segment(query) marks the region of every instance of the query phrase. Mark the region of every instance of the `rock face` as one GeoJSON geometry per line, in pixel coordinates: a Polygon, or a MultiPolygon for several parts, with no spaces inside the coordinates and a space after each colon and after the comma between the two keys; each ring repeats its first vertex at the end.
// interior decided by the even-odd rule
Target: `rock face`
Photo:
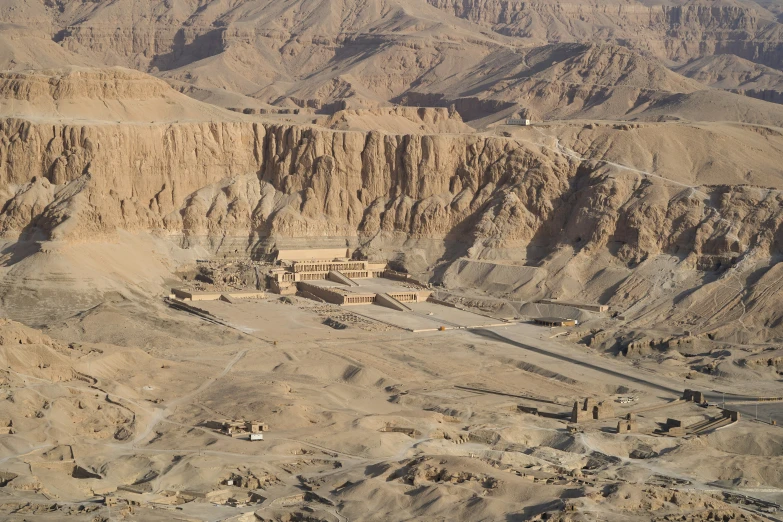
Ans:
{"type": "Polygon", "coordinates": [[[563,245],[590,253],[610,246],[622,262],[636,263],[663,252],[691,260],[693,267],[708,268],[727,264],[749,252],[763,257],[782,252],[783,194],[778,190],[747,186],[706,186],[692,188],[658,178],[612,176],[612,168],[506,138],[471,135],[403,135],[334,131],[304,126],[236,122],[158,125],[43,125],[8,119],[0,124],[2,209],[0,224],[5,235],[21,234],[23,238],[82,238],[119,229],[156,231],[188,237],[245,237],[245,249],[266,237],[374,236],[379,233],[402,233],[405,237],[453,240],[484,248],[535,245],[548,253],[563,245]]]}
{"type": "Polygon", "coordinates": [[[651,5],[616,3],[605,4],[540,2],[532,3],[519,0],[427,0],[430,4],[455,15],[475,22],[489,24],[500,33],[514,36],[563,41],[588,41],[596,39],[621,42],[639,50],[648,51],[659,57],[682,62],[698,57],[715,54],[730,54],[776,68],[781,68],[783,58],[778,51],[781,42],[778,22],[768,13],[760,13],[749,7],[734,5],[651,5]]]}
{"type": "Polygon", "coordinates": [[[496,194],[498,183],[506,185],[516,173],[530,170],[531,204],[545,210],[536,195],[548,183],[560,184],[575,166],[556,158],[538,157],[512,141],[469,136],[389,135],[377,133],[339,132],[296,126],[237,123],[212,123],[141,127],[121,126],[40,126],[15,119],[3,122],[5,170],[1,176],[6,195],[3,227],[6,232],[19,231],[31,223],[38,229],[57,236],[63,227],[77,235],[119,227],[127,229],[161,229],[189,233],[222,233],[226,229],[244,233],[293,235],[355,235],[359,232],[396,231],[427,237],[444,237],[456,224],[481,209],[496,194]]]}
{"type": "Polygon", "coordinates": [[[98,231],[109,231],[116,227],[155,229],[163,227],[163,217],[180,208],[184,200],[199,189],[224,179],[256,172],[261,159],[258,125],[225,122],[168,126],[164,124],[139,127],[124,125],[73,126],[69,125],[37,125],[21,120],[6,120],[1,124],[4,138],[2,155],[6,162],[1,182],[6,196],[6,214],[3,227],[7,230],[24,228],[24,220],[57,237],[62,231],[61,225],[77,236],[98,231]]]}

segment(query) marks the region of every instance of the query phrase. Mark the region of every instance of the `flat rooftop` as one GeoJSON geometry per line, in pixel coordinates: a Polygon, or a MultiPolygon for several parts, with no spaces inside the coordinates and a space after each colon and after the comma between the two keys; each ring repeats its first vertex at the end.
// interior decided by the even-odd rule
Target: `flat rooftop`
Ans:
{"type": "Polygon", "coordinates": [[[501,320],[450,307],[427,302],[419,303],[404,303],[412,310],[405,312],[398,311],[378,305],[371,305],[351,308],[353,312],[409,331],[431,331],[443,328],[447,330],[455,329],[472,328],[507,325],[501,320]]]}
{"type": "Polygon", "coordinates": [[[411,286],[406,284],[389,279],[381,278],[363,278],[354,280],[359,286],[349,286],[329,280],[312,280],[306,281],[306,283],[325,288],[342,290],[348,293],[359,293],[357,294],[399,292],[408,290],[413,291],[420,290],[420,288],[411,286]]]}
{"type": "Polygon", "coordinates": [[[556,323],[571,322],[576,320],[574,319],[559,317],[540,317],[534,319],[534,321],[544,323],[556,323]]]}

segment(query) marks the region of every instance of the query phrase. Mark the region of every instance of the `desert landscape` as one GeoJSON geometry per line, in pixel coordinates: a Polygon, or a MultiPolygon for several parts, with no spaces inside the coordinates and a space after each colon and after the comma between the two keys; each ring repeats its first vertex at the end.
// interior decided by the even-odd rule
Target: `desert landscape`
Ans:
{"type": "Polygon", "coordinates": [[[768,0],[523,1],[515,0],[0,0],[0,520],[312,522],[379,521],[782,521],[783,499],[783,2],[768,0]]]}

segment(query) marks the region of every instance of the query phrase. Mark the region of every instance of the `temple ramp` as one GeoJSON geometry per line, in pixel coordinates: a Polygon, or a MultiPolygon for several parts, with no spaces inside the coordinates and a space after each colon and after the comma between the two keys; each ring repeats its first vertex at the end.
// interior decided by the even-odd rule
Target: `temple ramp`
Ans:
{"type": "Polygon", "coordinates": [[[359,283],[346,276],[339,271],[333,270],[328,272],[327,279],[334,282],[354,287],[359,286],[359,283]]]}
{"type": "Polygon", "coordinates": [[[403,303],[391,296],[387,293],[377,293],[375,303],[379,305],[399,311],[404,312],[408,312],[413,310],[403,303]]]}

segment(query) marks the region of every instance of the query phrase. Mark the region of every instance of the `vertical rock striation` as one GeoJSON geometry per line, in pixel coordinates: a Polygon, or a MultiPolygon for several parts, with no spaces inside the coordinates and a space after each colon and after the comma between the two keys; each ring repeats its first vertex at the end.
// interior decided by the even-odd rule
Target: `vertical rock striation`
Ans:
{"type": "Polygon", "coordinates": [[[156,232],[184,238],[239,238],[247,250],[266,237],[371,237],[381,232],[412,238],[457,241],[486,248],[538,246],[545,253],[564,245],[588,252],[611,247],[619,259],[634,264],[652,255],[668,253],[691,259],[695,267],[728,263],[748,252],[767,256],[782,250],[783,196],[780,191],[748,186],[719,186],[688,188],[659,179],[613,176],[607,168],[511,139],[473,135],[405,135],[335,131],[306,126],[236,122],[133,125],[83,125],[40,124],[11,119],[0,122],[0,227],[6,236],[20,235],[22,239],[87,239],[119,229],[156,232]]]}

